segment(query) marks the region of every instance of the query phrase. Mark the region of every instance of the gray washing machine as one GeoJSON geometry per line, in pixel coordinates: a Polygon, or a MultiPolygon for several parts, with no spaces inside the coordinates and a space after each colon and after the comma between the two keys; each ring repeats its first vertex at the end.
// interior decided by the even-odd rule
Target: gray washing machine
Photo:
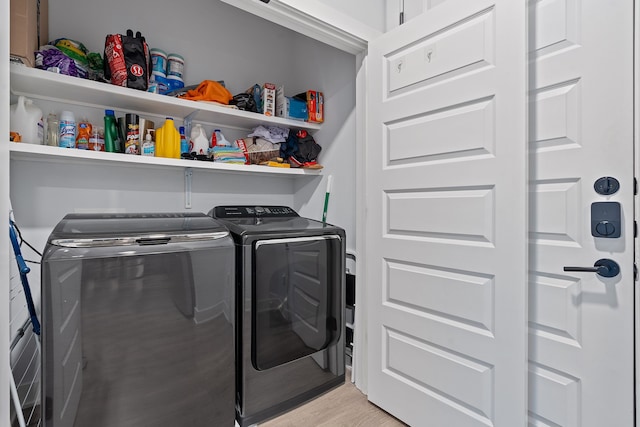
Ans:
{"type": "Polygon", "coordinates": [[[311,399],[345,382],[344,310],[345,288],[345,231],[338,227],[301,217],[292,208],[281,206],[218,206],[208,213],[223,223],[230,231],[236,244],[236,297],[237,419],[242,427],[264,421],[311,399]]]}
{"type": "Polygon", "coordinates": [[[160,214],[69,214],[54,228],[46,246],[42,264],[43,425],[47,427],[233,426],[235,418],[234,293],[234,244],[227,229],[217,221],[202,213],[164,213],[160,214]]]}

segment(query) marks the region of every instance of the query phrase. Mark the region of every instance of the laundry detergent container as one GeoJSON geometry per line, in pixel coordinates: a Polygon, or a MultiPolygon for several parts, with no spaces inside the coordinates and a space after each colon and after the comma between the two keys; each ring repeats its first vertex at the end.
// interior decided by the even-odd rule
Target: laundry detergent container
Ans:
{"type": "Polygon", "coordinates": [[[157,214],[68,214],[55,228],[49,238],[42,261],[42,367],[43,371],[42,398],[44,427],[233,426],[235,417],[234,288],[234,244],[227,229],[216,220],[201,213],[163,213],[157,214]]]}

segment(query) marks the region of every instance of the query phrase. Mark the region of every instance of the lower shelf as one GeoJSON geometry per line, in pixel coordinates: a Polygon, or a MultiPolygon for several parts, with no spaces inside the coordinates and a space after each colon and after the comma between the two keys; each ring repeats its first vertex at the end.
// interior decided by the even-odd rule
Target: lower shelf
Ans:
{"type": "Polygon", "coordinates": [[[192,160],[175,159],[156,157],[149,157],[137,155],[129,155],[118,153],[111,153],[72,149],[24,143],[9,142],[9,150],[11,154],[11,159],[20,160],[33,160],[51,162],[62,162],[67,163],[71,162],[101,164],[116,163],[125,164],[129,163],[138,166],[158,167],[165,168],[169,167],[198,169],[233,173],[266,175],[275,175],[308,176],[312,177],[321,175],[321,170],[297,168],[283,168],[254,165],[238,165],[192,160]]]}

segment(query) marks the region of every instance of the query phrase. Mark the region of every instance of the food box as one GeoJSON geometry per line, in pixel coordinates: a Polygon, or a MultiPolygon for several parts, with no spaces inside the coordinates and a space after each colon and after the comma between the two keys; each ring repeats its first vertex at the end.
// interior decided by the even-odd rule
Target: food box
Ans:
{"type": "Polygon", "coordinates": [[[263,114],[269,116],[275,116],[276,96],[276,86],[271,83],[263,83],[262,92],[263,114]]]}
{"type": "Polygon", "coordinates": [[[294,97],[296,99],[305,100],[307,104],[308,116],[307,122],[318,123],[323,123],[324,119],[324,97],[322,92],[311,90],[309,90],[304,93],[299,94],[294,97]]]}
{"type": "Polygon", "coordinates": [[[40,0],[40,28],[38,28],[38,0],[10,0],[10,55],[11,59],[21,62],[32,67],[35,66],[35,59],[34,52],[39,49],[38,36],[38,30],[40,35],[40,45],[44,45],[48,43],[48,0],[40,0]]]}
{"type": "Polygon", "coordinates": [[[305,121],[308,119],[308,111],[306,102],[293,98],[284,96],[284,86],[279,86],[276,91],[276,116],[291,119],[305,121]]]}

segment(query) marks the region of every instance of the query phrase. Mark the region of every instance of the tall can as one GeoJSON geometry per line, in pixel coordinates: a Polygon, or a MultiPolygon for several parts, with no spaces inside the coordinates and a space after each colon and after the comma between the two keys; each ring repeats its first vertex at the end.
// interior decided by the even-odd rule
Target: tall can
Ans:
{"type": "Polygon", "coordinates": [[[139,121],[139,115],[129,113],[125,115],[125,132],[126,136],[125,145],[125,154],[129,154],[140,155],[140,144],[139,121]]]}
{"type": "Polygon", "coordinates": [[[61,114],[59,128],[59,146],[65,148],[76,148],[76,135],[77,131],[74,113],[69,111],[63,111],[61,114]]]}
{"type": "Polygon", "coordinates": [[[167,69],[167,55],[162,49],[153,48],[149,50],[151,58],[152,66],[152,74],[161,76],[162,77],[166,77],[167,69]]]}
{"type": "Polygon", "coordinates": [[[183,81],[184,70],[185,64],[184,59],[181,55],[174,53],[168,54],[167,77],[168,79],[171,75],[180,80],[183,81]]]}

